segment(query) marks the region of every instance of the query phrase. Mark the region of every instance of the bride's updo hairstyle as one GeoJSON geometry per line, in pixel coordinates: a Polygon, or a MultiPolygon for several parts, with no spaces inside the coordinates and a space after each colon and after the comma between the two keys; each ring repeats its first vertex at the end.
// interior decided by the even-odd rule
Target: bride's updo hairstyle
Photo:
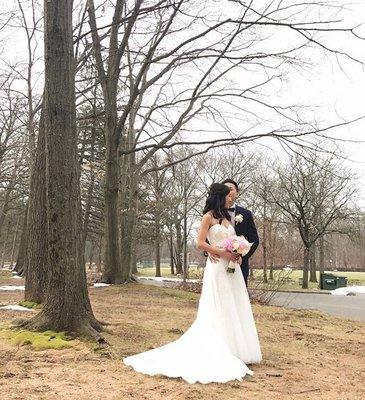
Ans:
{"type": "Polygon", "coordinates": [[[229,221],[231,219],[229,214],[225,207],[225,197],[229,194],[230,190],[226,185],[219,183],[213,183],[210,187],[208,192],[208,196],[206,202],[203,212],[205,214],[210,211],[212,212],[214,218],[220,220],[225,218],[229,221]]]}

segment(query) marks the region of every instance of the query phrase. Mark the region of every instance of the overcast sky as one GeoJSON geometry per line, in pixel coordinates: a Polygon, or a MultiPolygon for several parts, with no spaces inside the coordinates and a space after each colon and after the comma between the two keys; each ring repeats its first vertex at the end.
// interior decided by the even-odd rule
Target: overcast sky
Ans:
{"type": "MultiPolygon", "coordinates": [[[[315,119],[331,123],[358,118],[365,114],[365,69],[359,64],[348,61],[344,58],[340,58],[337,63],[333,57],[326,56],[323,51],[314,51],[310,53],[306,52],[306,57],[310,57],[313,67],[308,69],[305,73],[292,74],[288,84],[283,88],[279,96],[283,102],[298,102],[298,98],[301,104],[313,106],[312,112],[315,119]]],[[[329,134],[342,140],[341,145],[344,151],[343,155],[349,157],[348,166],[354,170],[360,177],[359,184],[361,192],[358,204],[365,210],[365,141],[365,119],[351,125],[334,130],[329,134]],[[343,141],[351,139],[354,143],[343,141]]],[[[6,40],[0,43],[2,57],[10,61],[25,60],[26,56],[26,45],[24,33],[13,28],[7,31],[6,40]]],[[[357,29],[357,34],[365,36],[365,0],[352,4],[348,12],[344,14],[345,22],[348,26],[364,24],[357,29]]],[[[334,42],[352,55],[365,61],[365,41],[348,41],[343,38],[332,36],[328,44],[333,46],[334,42]]],[[[0,11],[8,10],[16,1],[0,0],[0,11]]],[[[265,143],[275,152],[280,151],[278,145],[271,141],[265,143]]],[[[274,39],[285,42],[285,31],[282,37],[278,36],[274,39]]]]}

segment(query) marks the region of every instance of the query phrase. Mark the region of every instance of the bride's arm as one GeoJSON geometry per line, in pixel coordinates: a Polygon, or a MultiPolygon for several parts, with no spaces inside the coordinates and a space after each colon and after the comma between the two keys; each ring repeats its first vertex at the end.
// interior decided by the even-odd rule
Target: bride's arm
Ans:
{"type": "Polygon", "coordinates": [[[196,242],[196,247],[200,250],[205,251],[209,253],[212,253],[218,256],[224,256],[226,252],[222,249],[220,249],[217,247],[211,245],[206,242],[208,231],[212,223],[212,217],[209,213],[205,213],[201,221],[200,227],[196,242]]]}

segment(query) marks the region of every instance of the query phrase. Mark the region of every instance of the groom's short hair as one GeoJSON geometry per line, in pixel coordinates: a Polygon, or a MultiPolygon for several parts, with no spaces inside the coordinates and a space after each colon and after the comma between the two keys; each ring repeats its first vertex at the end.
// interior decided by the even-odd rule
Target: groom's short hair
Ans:
{"type": "Polygon", "coordinates": [[[237,191],[239,191],[239,189],[238,185],[234,180],[230,179],[226,179],[221,183],[224,184],[229,183],[233,184],[236,188],[237,191]]]}

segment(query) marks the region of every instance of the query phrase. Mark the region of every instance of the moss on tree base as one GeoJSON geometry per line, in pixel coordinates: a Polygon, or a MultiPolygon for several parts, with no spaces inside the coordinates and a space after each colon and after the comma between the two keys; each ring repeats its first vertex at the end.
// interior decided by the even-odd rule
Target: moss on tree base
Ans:
{"type": "Polygon", "coordinates": [[[22,301],[18,303],[21,306],[31,309],[38,309],[42,308],[42,305],[38,303],[30,301],[22,301]]]}
{"type": "Polygon", "coordinates": [[[51,349],[60,350],[65,348],[69,348],[74,346],[74,342],[63,332],[46,331],[44,332],[35,332],[27,330],[16,330],[7,329],[0,331],[0,339],[5,339],[9,340],[12,344],[18,346],[22,346],[29,345],[32,349],[37,350],[42,350],[51,349]]]}

